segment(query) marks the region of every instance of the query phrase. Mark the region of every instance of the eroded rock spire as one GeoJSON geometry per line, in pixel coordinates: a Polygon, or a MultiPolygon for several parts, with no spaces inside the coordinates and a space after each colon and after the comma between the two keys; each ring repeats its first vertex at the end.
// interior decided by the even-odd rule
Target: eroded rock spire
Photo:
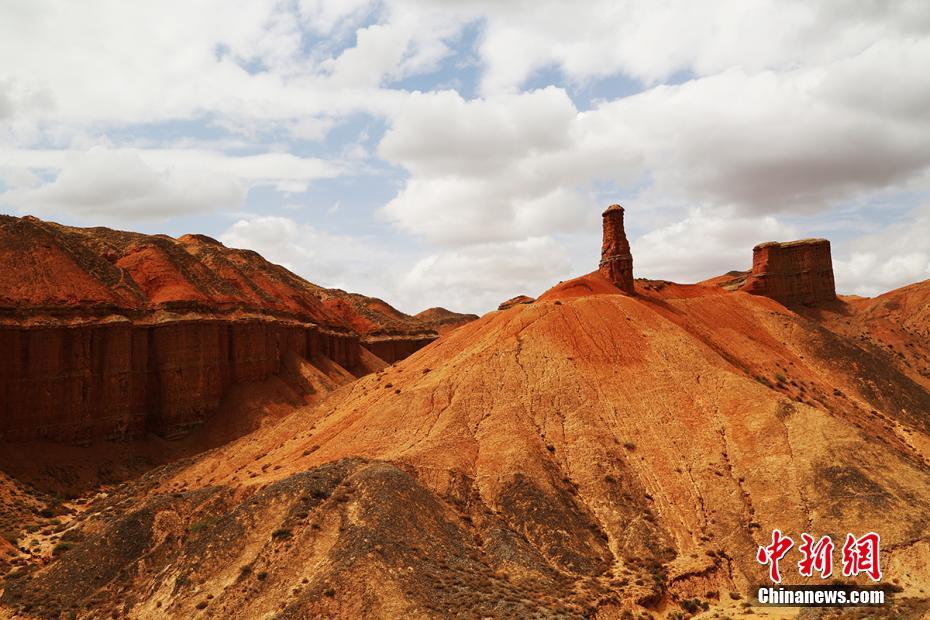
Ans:
{"type": "Polygon", "coordinates": [[[603,238],[601,258],[598,271],[620,289],[630,294],[634,294],[633,271],[633,263],[629,244],[625,234],[624,225],[624,208],[618,204],[612,204],[603,213],[603,238]]]}

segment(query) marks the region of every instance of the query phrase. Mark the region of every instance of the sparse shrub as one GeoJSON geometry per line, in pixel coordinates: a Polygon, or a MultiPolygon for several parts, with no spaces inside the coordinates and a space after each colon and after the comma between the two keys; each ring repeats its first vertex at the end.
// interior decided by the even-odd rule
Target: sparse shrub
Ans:
{"type": "Polygon", "coordinates": [[[287,528],[280,528],[272,532],[272,539],[286,539],[292,537],[292,531],[287,528]]]}
{"type": "Polygon", "coordinates": [[[205,609],[208,605],[208,601],[204,600],[199,602],[196,605],[196,609],[201,610],[205,609]]]}
{"type": "Polygon", "coordinates": [[[779,373],[775,373],[774,377],[777,382],[780,383],[785,383],[787,382],[787,378],[783,374],[779,373]]]}
{"type": "Polygon", "coordinates": [[[68,551],[73,548],[72,544],[68,542],[60,542],[56,544],[52,551],[53,555],[59,555],[63,553],[68,551]]]}
{"type": "Polygon", "coordinates": [[[331,598],[335,596],[335,591],[332,587],[328,587],[330,588],[325,589],[323,593],[325,597],[329,597],[331,598]]]}
{"type": "Polygon", "coordinates": [[[627,450],[633,452],[636,448],[636,447],[635,443],[631,442],[624,442],[623,447],[627,450]]]}
{"type": "Polygon", "coordinates": [[[732,591],[728,594],[732,600],[738,600],[742,598],[742,595],[738,592],[732,591]]]}
{"type": "Polygon", "coordinates": [[[256,577],[259,581],[263,581],[267,579],[268,573],[264,571],[260,571],[262,572],[257,573],[256,577]]]}

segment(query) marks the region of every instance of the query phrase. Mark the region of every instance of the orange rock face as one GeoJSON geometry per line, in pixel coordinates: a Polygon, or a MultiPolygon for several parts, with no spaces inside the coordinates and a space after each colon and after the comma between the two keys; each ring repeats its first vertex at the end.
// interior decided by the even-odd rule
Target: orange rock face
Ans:
{"type": "Polygon", "coordinates": [[[365,347],[394,363],[437,338],[436,332],[419,320],[399,312],[381,300],[319,287],[249,251],[232,249],[203,235],[186,235],[178,239],[98,228],[81,230],[31,218],[0,217],[0,440],[75,440],[136,437],[149,431],[173,437],[203,423],[218,407],[230,386],[262,381],[279,372],[288,353],[307,360],[325,358],[359,375],[362,339],[375,343],[365,347]]]}
{"type": "Polygon", "coordinates": [[[770,242],[757,245],[753,250],[753,264],[751,273],[743,288],[748,292],[769,297],[787,305],[807,305],[824,301],[831,301],[836,299],[832,261],[829,241],[824,239],[808,239],[784,243],[770,242]]]}
{"type": "Polygon", "coordinates": [[[633,262],[628,241],[625,234],[624,225],[624,208],[615,203],[602,213],[603,221],[603,238],[601,258],[599,266],[600,273],[617,287],[629,294],[634,294],[633,271],[633,262]]]}
{"type": "Polygon", "coordinates": [[[516,305],[525,304],[531,304],[535,301],[534,298],[524,295],[518,295],[499,304],[498,309],[500,311],[506,310],[516,305]]]}

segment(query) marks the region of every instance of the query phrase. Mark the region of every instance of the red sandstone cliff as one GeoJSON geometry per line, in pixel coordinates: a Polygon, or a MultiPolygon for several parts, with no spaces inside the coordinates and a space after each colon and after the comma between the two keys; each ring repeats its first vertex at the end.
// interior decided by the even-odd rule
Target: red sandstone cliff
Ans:
{"type": "Polygon", "coordinates": [[[603,223],[603,233],[602,252],[599,267],[600,273],[617,287],[629,294],[635,294],[633,278],[633,262],[628,241],[625,234],[624,225],[624,208],[618,204],[613,204],[602,213],[603,223]]]}
{"type": "Polygon", "coordinates": [[[62,440],[133,437],[149,431],[170,437],[200,424],[215,411],[229,386],[263,380],[278,373],[286,356],[292,353],[306,359],[325,357],[358,374],[366,370],[358,365],[362,345],[390,363],[404,357],[438,337],[428,326],[378,300],[316,286],[253,252],[229,248],[203,235],[186,235],[178,239],[98,228],[84,229],[64,226],[31,218],[0,217],[0,439],[52,438],[62,440]]]}
{"type": "Polygon", "coordinates": [[[832,261],[829,241],[824,239],[807,239],[782,243],[770,242],[757,245],[753,250],[753,267],[742,289],[750,293],[767,296],[786,305],[807,305],[819,302],[836,300],[832,261]]]}

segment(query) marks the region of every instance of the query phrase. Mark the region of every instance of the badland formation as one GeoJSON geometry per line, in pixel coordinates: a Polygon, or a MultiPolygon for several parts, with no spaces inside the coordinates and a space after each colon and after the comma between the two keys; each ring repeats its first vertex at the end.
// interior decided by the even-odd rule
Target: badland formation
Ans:
{"type": "MultiPolygon", "coordinates": [[[[795,534],[881,533],[884,578],[898,591],[888,617],[921,617],[930,606],[930,284],[917,283],[871,299],[836,295],[828,240],[761,243],[753,250],[752,267],[693,284],[636,279],[621,206],[604,211],[602,252],[597,271],[558,284],[537,298],[518,296],[480,318],[434,307],[412,317],[375,298],[318,287],[256,255],[195,234],[177,238],[62,226],[32,218],[0,217],[0,580],[0,616],[28,618],[585,617],[593,618],[739,616],[766,572],[755,557],[775,529],[795,534]]],[[[786,583],[820,583],[798,576],[793,555],[782,564],[786,583]]]]}

